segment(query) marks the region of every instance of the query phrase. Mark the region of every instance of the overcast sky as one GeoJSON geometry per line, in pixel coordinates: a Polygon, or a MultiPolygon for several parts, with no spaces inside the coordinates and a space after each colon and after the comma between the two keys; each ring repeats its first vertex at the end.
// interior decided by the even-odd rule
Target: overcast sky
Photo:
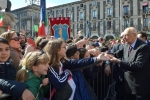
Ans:
{"type": "MultiPolygon", "coordinates": [[[[80,1],[80,0],[46,0],[46,5],[48,9],[48,7],[57,6],[57,5],[66,4],[66,3],[75,2],[75,1],[80,1]]],[[[30,2],[29,1],[31,1],[31,0],[10,0],[12,2],[12,7],[11,7],[11,10],[13,10],[18,8],[24,7],[30,4],[30,2]],[[27,1],[27,2],[26,2],[27,1]]],[[[37,1],[38,1],[38,0],[37,1]]],[[[40,0],[39,0],[40,1],[40,0]]]]}

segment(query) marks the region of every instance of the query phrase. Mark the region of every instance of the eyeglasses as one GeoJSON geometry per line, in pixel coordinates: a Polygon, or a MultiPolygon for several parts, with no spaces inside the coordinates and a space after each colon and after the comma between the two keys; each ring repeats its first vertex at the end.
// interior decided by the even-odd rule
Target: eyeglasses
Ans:
{"type": "Polygon", "coordinates": [[[46,52],[42,51],[41,52],[35,61],[34,66],[36,65],[40,56],[46,52]]]}
{"type": "Polygon", "coordinates": [[[11,40],[19,41],[20,38],[18,37],[14,37],[16,38],[12,38],[11,40]]]}

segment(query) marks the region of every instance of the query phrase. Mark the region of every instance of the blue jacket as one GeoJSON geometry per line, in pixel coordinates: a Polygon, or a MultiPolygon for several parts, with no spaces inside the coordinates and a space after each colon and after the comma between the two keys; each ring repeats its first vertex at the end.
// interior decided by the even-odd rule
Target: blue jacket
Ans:
{"type": "Polygon", "coordinates": [[[76,85],[76,89],[74,97],[74,100],[91,100],[90,94],[88,89],[86,81],[82,72],[80,70],[78,71],[74,71],[72,72],[73,76],[73,79],[76,85]]]}
{"type": "MultiPolygon", "coordinates": [[[[91,64],[95,62],[96,62],[96,58],[84,58],[86,59],[74,60],[70,60],[66,63],[67,62],[62,62],[63,64],[63,70],[64,70],[62,74],[60,76],[58,71],[57,71],[52,67],[51,66],[49,73],[48,71],[48,75],[47,75],[53,87],[56,88],[56,92],[58,88],[59,89],[63,89],[62,88],[66,83],[68,81],[69,73],[66,69],[72,70],[73,69],[80,68],[91,64]]],[[[87,88],[86,83],[84,79],[84,77],[81,71],[74,71],[73,73],[72,71],[73,77],[73,79],[76,85],[76,90],[74,98],[74,100],[91,100],[90,95],[87,88]]]]}
{"type": "Polygon", "coordinates": [[[4,91],[2,92],[4,93],[12,95],[14,97],[18,97],[19,99],[22,95],[22,94],[27,87],[26,85],[20,82],[18,82],[14,80],[6,80],[8,81],[1,79],[0,80],[0,90],[4,91]]]}

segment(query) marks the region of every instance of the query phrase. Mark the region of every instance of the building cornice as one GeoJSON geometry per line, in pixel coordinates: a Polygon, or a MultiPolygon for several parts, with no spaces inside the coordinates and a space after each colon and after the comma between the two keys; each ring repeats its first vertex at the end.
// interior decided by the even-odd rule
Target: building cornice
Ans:
{"type": "Polygon", "coordinates": [[[89,1],[95,1],[93,0],[81,0],[83,1],[78,1],[65,4],[60,5],[47,8],[47,10],[54,9],[59,7],[63,7],[73,5],[78,4],[85,3],[89,1]]]}
{"type": "Polygon", "coordinates": [[[13,10],[10,12],[17,12],[21,10],[28,9],[32,8],[32,7],[36,9],[39,9],[40,11],[40,6],[35,4],[31,5],[29,5],[24,7],[13,10]]]}

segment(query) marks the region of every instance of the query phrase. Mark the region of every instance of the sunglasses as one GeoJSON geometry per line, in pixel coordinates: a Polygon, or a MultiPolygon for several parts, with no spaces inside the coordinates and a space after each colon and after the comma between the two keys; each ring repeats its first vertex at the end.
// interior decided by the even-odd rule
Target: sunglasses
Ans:
{"type": "Polygon", "coordinates": [[[12,38],[11,40],[19,41],[20,38],[18,37],[14,37],[16,38],[12,38]]]}

